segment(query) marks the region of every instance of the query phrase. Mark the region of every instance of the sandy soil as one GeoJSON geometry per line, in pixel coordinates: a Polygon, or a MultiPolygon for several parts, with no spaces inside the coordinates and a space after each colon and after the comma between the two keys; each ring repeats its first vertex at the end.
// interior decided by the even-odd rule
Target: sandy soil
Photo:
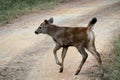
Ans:
{"type": "MultiPolygon", "coordinates": [[[[25,15],[17,19],[10,21],[10,23],[2,26],[0,26],[0,76],[0,80],[102,80],[100,76],[101,76],[99,69],[93,65],[97,65],[96,59],[89,53],[88,52],[89,56],[81,71],[78,76],[74,76],[74,74],[77,68],[81,61],[81,56],[77,50],[73,47],[69,48],[69,49],[66,56],[64,66],[65,64],[65,68],[63,73],[59,73],[59,67],[55,62],[55,60],[52,52],[55,45],[53,41],[50,36],[44,35],[35,35],[34,32],[41,22],[45,19],[52,17],[54,18],[55,22],[54,24],[58,25],[71,26],[87,26],[88,22],[94,17],[97,17],[98,21],[95,25],[94,27],[94,31],[96,36],[96,46],[97,50],[101,53],[102,59],[103,60],[109,52],[111,48],[110,45],[111,40],[114,39],[115,32],[119,29],[120,29],[120,0],[76,0],[68,3],[56,6],[55,8],[51,10],[39,11],[38,13],[34,13],[27,15],[25,15]]],[[[61,49],[58,53],[59,57],[60,58],[61,49]]]]}

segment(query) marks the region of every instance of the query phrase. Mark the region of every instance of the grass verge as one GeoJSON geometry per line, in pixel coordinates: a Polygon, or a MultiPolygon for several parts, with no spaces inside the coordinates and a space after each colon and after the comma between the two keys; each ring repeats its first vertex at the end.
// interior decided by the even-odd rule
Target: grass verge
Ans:
{"type": "Polygon", "coordinates": [[[113,42],[113,50],[111,52],[109,59],[106,61],[108,62],[106,68],[107,72],[106,72],[108,79],[109,80],[120,80],[120,35],[117,37],[116,38],[113,42]]]}
{"type": "Polygon", "coordinates": [[[46,9],[52,8],[54,6],[58,3],[63,3],[71,0],[0,0],[0,24],[6,23],[11,19],[19,17],[19,16],[24,14],[27,13],[33,12],[37,10],[46,9]]]}

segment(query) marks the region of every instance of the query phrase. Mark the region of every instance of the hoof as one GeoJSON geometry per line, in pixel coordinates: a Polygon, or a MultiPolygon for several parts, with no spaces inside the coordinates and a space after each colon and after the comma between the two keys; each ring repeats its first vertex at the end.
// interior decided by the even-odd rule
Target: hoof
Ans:
{"type": "Polygon", "coordinates": [[[80,71],[76,71],[75,75],[78,75],[80,71]]]}
{"type": "Polygon", "coordinates": [[[58,72],[62,73],[63,72],[63,68],[60,68],[60,71],[58,72]]]}
{"type": "Polygon", "coordinates": [[[75,75],[78,75],[79,73],[80,72],[76,72],[75,75]]]}
{"type": "Polygon", "coordinates": [[[93,67],[100,67],[97,65],[93,65],[93,67]]]}

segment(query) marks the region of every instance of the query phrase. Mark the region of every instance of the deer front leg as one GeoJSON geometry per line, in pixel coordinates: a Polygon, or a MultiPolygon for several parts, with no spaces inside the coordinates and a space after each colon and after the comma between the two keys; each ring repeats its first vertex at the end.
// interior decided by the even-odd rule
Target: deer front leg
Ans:
{"type": "Polygon", "coordinates": [[[64,72],[63,71],[63,67],[65,66],[63,66],[65,55],[66,57],[66,53],[68,49],[68,47],[63,47],[62,54],[61,55],[62,61],[60,69],[60,73],[64,72]]]}
{"type": "Polygon", "coordinates": [[[56,44],[56,45],[53,52],[55,57],[56,63],[57,64],[61,66],[61,64],[59,60],[58,59],[57,54],[57,50],[58,50],[62,47],[60,45],[56,44]]]}

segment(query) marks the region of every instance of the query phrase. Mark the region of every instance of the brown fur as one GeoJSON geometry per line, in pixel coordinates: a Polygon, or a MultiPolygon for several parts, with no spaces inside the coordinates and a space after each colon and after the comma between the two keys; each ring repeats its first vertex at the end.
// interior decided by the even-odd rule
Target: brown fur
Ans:
{"type": "Polygon", "coordinates": [[[53,51],[55,57],[56,63],[61,66],[60,68],[60,72],[63,72],[63,65],[65,56],[69,46],[75,46],[81,54],[83,58],[81,63],[78,68],[75,74],[77,75],[80,71],[88,56],[87,51],[86,53],[85,48],[94,55],[100,65],[101,65],[102,61],[101,62],[101,58],[98,52],[96,50],[95,45],[94,41],[95,43],[95,39],[94,32],[92,30],[92,26],[96,23],[97,19],[95,18],[92,19],[89,23],[87,27],[62,27],[51,24],[53,23],[53,18],[52,18],[48,20],[46,20],[42,23],[41,24],[39,28],[34,32],[37,34],[42,33],[50,35],[53,39],[55,41],[56,45],[54,49],[54,53],[53,51]],[[58,51],[61,47],[63,48],[62,55],[61,54],[62,60],[62,62],[59,61],[57,55],[57,49],[58,51]]]}

